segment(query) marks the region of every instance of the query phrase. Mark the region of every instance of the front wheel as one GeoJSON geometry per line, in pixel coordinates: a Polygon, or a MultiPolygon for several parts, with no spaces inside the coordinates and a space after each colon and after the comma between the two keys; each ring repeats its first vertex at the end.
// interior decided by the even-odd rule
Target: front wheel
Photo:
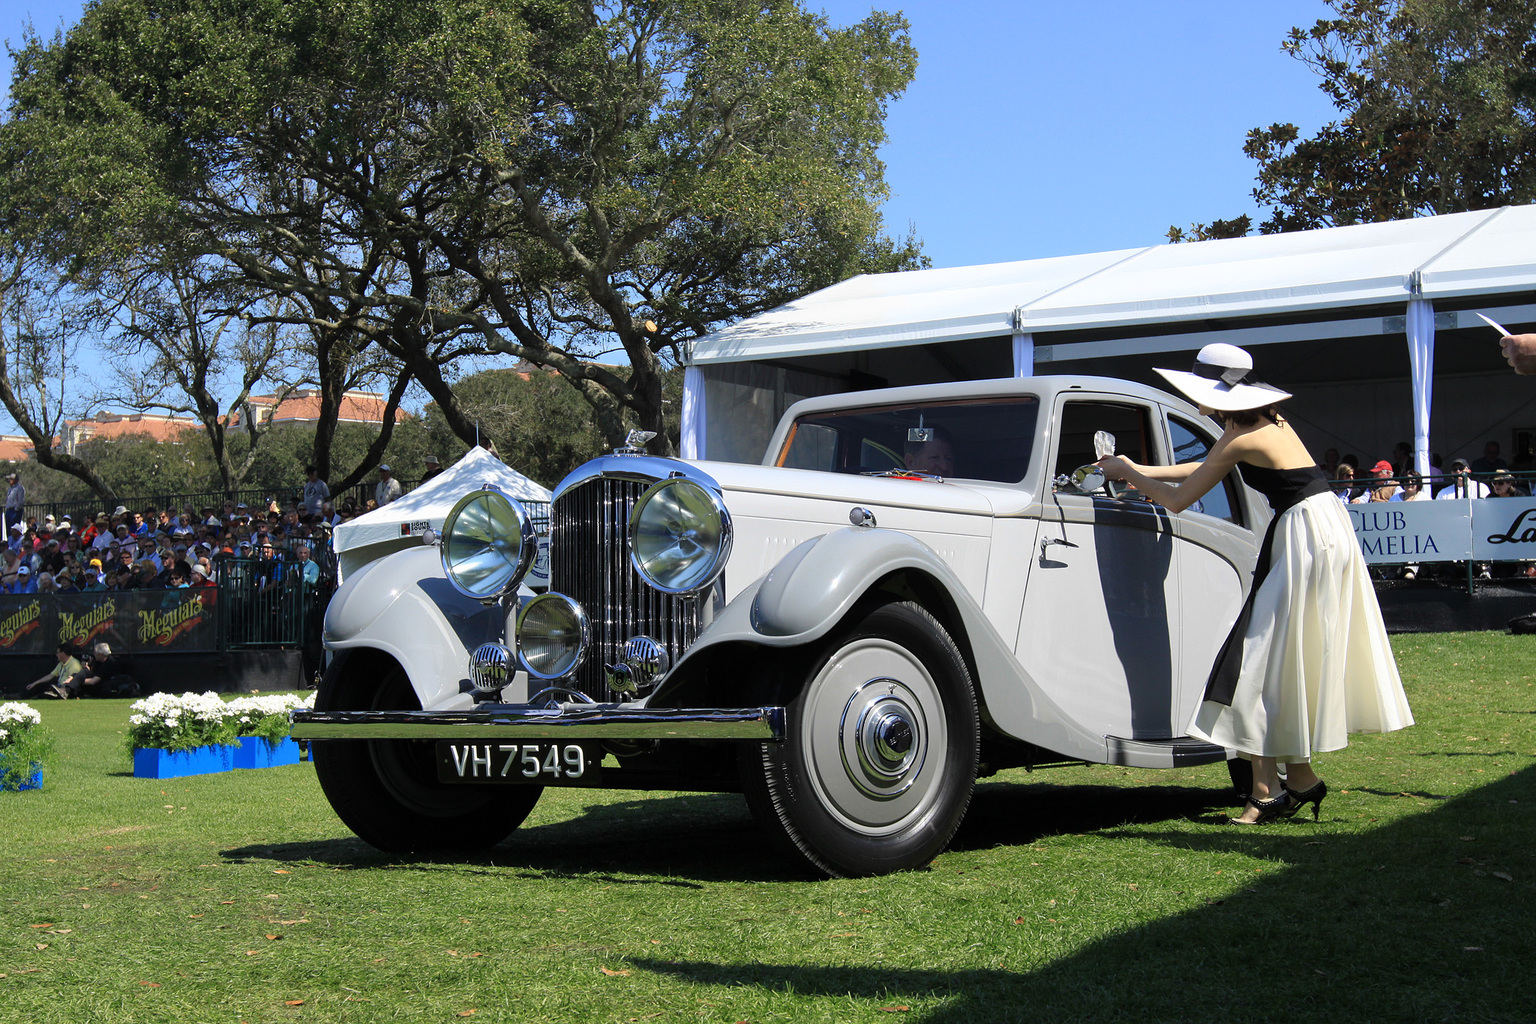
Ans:
{"type": "MultiPolygon", "coordinates": [[[[318,780],[337,815],[356,835],[379,849],[392,852],[473,851],[496,845],[523,822],[540,797],[542,786],[456,785],[438,782],[435,760],[435,742],[428,740],[316,740],[311,745],[318,780]]],[[[317,694],[317,705],[327,710],[414,710],[420,707],[403,669],[390,658],[342,658],[333,663],[317,694]]]]}
{"type": "Polygon", "coordinates": [[[969,805],[978,763],[979,719],[970,674],[952,638],[928,612],[909,601],[877,606],[830,637],[812,663],[800,692],[786,707],[786,741],[745,746],[741,766],[743,787],[754,815],[794,857],[828,876],[872,875],[918,867],[930,862],[950,841],[969,805]]]}

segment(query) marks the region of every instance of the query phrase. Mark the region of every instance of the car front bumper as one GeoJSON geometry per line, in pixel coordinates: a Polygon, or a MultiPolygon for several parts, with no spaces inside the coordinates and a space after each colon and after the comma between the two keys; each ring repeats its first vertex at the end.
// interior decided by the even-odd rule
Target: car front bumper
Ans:
{"type": "Polygon", "coordinates": [[[785,734],[784,709],[778,706],[736,709],[702,708],[683,709],[633,707],[579,703],[546,708],[523,705],[482,704],[471,710],[435,711],[323,711],[304,709],[291,712],[291,736],[296,739],[431,739],[466,740],[516,737],[560,739],[701,739],[782,742],[785,734]]]}

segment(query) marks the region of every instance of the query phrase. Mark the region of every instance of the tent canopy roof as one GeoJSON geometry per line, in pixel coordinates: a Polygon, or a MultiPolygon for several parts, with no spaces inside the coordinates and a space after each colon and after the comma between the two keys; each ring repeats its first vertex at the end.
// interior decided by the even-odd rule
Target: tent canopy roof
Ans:
{"type": "Polygon", "coordinates": [[[337,527],[335,533],[335,549],[338,555],[364,546],[398,540],[402,537],[402,524],[426,521],[435,529],[441,529],[443,521],[455,502],[466,493],[487,483],[496,484],[515,498],[538,501],[550,501],[551,492],[502,463],[483,448],[476,447],[436,477],[394,501],[337,527]]]}
{"type": "Polygon", "coordinates": [[[706,336],[693,346],[693,364],[769,359],[1008,335],[1016,329],[1028,333],[1267,315],[1406,302],[1416,285],[1428,299],[1530,291],[1536,278],[1536,206],[1522,206],[1406,220],[978,266],[859,276],[706,336]]]}

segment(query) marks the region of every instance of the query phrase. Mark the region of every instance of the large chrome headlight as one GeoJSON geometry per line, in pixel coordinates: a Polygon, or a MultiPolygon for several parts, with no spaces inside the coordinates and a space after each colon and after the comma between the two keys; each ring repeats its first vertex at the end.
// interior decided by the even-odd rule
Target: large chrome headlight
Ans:
{"type": "Polygon", "coordinates": [[[444,521],[441,542],[441,557],[445,575],[456,589],[475,600],[490,603],[515,589],[531,565],[536,549],[536,539],[529,515],[520,503],[495,486],[487,484],[483,489],[468,493],[456,503],[444,521]]]}
{"type": "Polygon", "coordinates": [[[731,517],[716,493],[696,482],[681,476],[657,482],[644,492],[632,509],[629,526],[632,563],[641,576],[657,589],[670,594],[694,593],[705,588],[719,576],[729,555],[732,541],[731,517]]]}
{"type": "Polygon", "coordinates": [[[562,594],[551,592],[535,597],[524,604],[517,621],[518,656],[525,669],[538,679],[556,679],[569,675],[579,667],[589,640],[589,629],[586,616],[578,604],[562,594]]]}

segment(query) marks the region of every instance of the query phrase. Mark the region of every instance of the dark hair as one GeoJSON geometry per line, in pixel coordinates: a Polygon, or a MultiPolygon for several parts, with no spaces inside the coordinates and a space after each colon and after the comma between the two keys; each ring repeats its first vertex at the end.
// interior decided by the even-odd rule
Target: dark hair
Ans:
{"type": "Polygon", "coordinates": [[[1277,405],[1273,404],[1265,407],[1244,410],[1226,411],[1214,411],[1214,417],[1226,426],[1248,427],[1253,426],[1266,419],[1276,424],[1284,422],[1277,405]]]}
{"type": "Polygon", "coordinates": [[[1405,489],[1411,486],[1422,486],[1422,477],[1415,471],[1410,470],[1402,474],[1399,480],[1399,484],[1405,489]]]}
{"type": "Polygon", "coordinates": [[[305,473],[318,473],[317,468],[313,465],[309,465],[305,467],[305,473]]]}

